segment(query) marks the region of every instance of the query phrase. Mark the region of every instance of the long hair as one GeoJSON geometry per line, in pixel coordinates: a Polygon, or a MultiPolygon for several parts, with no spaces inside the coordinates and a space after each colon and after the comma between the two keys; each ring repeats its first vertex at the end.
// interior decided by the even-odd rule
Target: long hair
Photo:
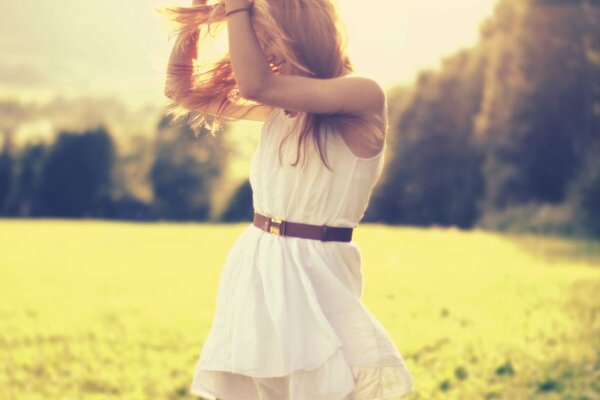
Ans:
{"type": "MultiPolygon", "coordinates": [[[[330,0],[252,0],[250,14],[253,27],[262,49],[270,48],[282,56],[291,66],[293,74],[320,79],[340,77],[346,69],[353,71],[352,63],[346,53],[346,43],[336,5],[330,0]]],[[[203,125],[214,135],[221,127],[221,119],[225,110],[244,104],[254,107],[261,105],[240,97],[232,68],[228,53],[204,71],[194,64],[191,71],[176,68],[174,73],[189,73],[192,85],[171,88],[179,95],[167,107],[167,113],[176,120],[187,116],[190,127],[197,134],[203,125]],[[202,111],[202,107],[216,100],[221,101],[211,125],[202,111]]],[[[328,131],[324,126],[341,129],[359,121],[353,115],[337,114],[299,113],[296,121],[300,123],[296,159],[292,165],[297,166],[303,147],[305,160],[307,140],[311,138],[324,164],[330,169],[324,149],[325,137],[320,137],[328,131]]],[[[222,1],[215,4],[168,8],[156,11],[164,14],[177,25],[177,32],[190,33],[202,24],[208,27],[201,41],[211,34],[211,26],[222,24],[225,19],[225,6],[222,1]]],[[[290,131],[280,143],[279,155],[281,163],[281,147],[294,132],[290,131]]]]}

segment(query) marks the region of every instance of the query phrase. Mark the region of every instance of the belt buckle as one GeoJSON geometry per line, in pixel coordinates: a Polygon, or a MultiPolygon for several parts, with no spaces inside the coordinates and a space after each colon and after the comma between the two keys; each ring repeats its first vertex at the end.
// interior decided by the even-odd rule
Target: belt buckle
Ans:
{"type": "Polygon", "coordinates": [[[269,227],[269,232],[275,234],[280,235],[281,233],[282,220],[275,218],[270,218],[269,227]]]}

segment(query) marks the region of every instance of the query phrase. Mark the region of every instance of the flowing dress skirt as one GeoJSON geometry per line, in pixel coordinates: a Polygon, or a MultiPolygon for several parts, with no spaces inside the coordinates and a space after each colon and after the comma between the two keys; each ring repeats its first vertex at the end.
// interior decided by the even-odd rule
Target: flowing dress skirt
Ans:
{"type": "Polygon", "coordinates": [[[353,242],[326,242],[273,235],[250,224],[242,233],[229,252],[221,275],[212,327],[202,347],[189,391],[206,399],[233,400],[360,400],[397,399],[412,392],[412,379],[404,361],[384,327],[361,302],[363,287],[360,250],[353,242]]]}

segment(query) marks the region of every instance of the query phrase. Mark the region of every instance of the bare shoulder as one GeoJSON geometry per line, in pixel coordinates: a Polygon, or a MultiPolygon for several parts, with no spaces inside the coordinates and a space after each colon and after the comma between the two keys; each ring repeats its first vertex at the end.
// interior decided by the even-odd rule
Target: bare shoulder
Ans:
{"type": "Polygon", "coordinates": [[[369,105],[359,112],[356,112],[356,116],[367,124],[371,125],[380,131],[381,135],[384,136],[387,129],[387,99],[385,91],[379,82],[371,78],[354,74],[350,74],[343,78],[352,80],[359,90],[362,96],[368,97],[370,101],[365,103],[369,105]]]}
{"type": "Polygon", "coordinates": [[[370,100],[364,104],[370,105],[359,112],[355,113],[355,118],[359,122],[342,134],[343,138],[350,150],[359,158],[370,158],[378,155],[385,145],[387,131],[388,129],[387,100],[386,93],[382,86],[375,80],[368,77],[351,74],[343,78],[353,80],[353,85],[359,88],[361,95],[366,97],[370,100]]]}
{"type": "Polygon", "coordinates": [[[378,81],[372,78],[354,73],[352,73],[339,78],[345,80],[346,83],[352,85],[356,91],[367,97],[371,102],[371,107],[365,108],[365,113],[380,109],[386,103],[386,93],[385,91],[378,81]]]}

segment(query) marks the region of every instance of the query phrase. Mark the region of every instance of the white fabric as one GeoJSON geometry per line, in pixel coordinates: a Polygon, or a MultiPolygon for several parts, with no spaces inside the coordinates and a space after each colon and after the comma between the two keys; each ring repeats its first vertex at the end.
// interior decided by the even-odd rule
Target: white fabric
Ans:
{"type": "MultiPolygon", "coordinates": [[[[211,329],[201,350],[190,391],[207,399],[238,400],[371,400],[400,398],[412,391],[412,379],[403,359],[385,329],[362,303],[363,285],[360,250],[354,242],[331,242],[274,235],[249,224],[234,244],[227,256],[220,280],[215,312],[211,329]]],[[[297,120],[286,115],[282,109],[276,108],[263,127],[259,144],[252,160],[250,175],[255,211],[268,216],[304,223],[356,227],[364,214],[373,188],[381,173],[384,161],[384,151],[372,158],[357,158],[338,135],[327,134],[327,157],[334,172],[327,170],[320,160],[316,147],[309,146],[308,164],[301,169],[285,165],[296,158],[296,140],[287,140],[282,150],[283,167],[278,164],[278,143],[297,120]]]]}

